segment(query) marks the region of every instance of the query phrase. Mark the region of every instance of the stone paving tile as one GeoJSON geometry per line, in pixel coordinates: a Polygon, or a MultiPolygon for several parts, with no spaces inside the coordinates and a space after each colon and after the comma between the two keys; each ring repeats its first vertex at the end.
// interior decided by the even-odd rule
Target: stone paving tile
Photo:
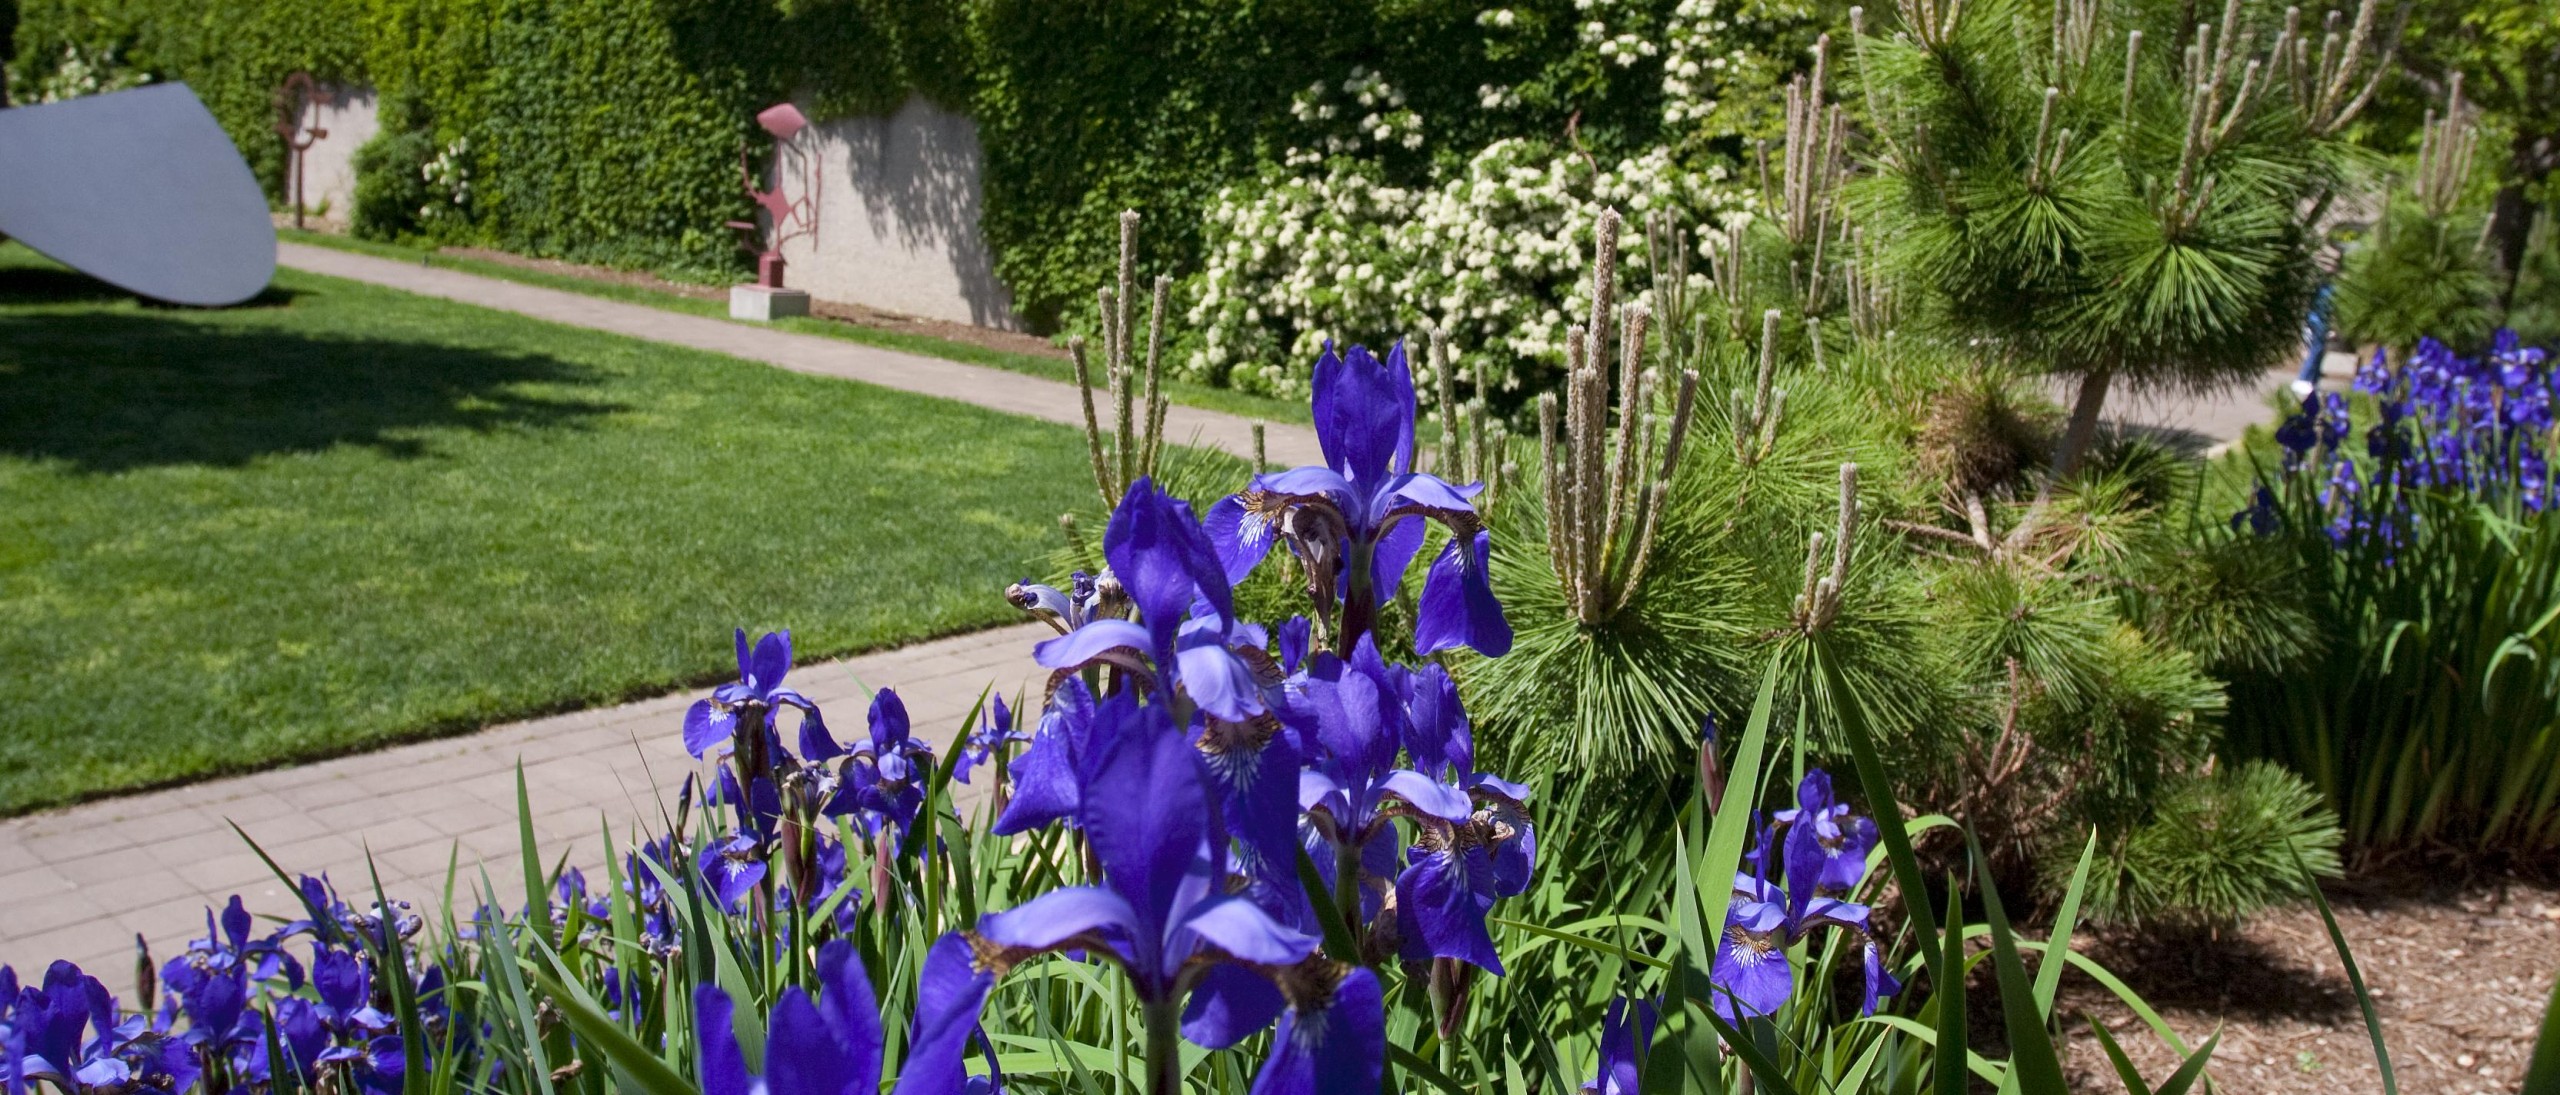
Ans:
{"type": "MultiPolygon", "coordinates": [[[[614,707],[508,724],[474,734],[0,820],[0,964],[39,969],[56,957],[78,961],[123,991],[137,930],[164,959],[202,931],[203,909],[238,893],[256,914],[292,915],[296,900],[225,820],[234,821],[291,872],[328,872],[344,893],[369,892],[368,853],[394,896],[432,907],[458,846],[457,903],[467,904],[483,867],[510,902],[521,900],[515,768],[521,759],[545,870],[561,855],[590,873],[601,867],[602,827],[610,825],[619,844],[643,821],[655,829],[662,808],[671,811],[677,786],[695,767],[676,736],[683,710],[698,693],[691,691],[614,707]]],[[[898,689],[925,738],[943,744],[990,683],[1008,695],[1040,684],[1029,650],[1050,630],[1030,623],[800,668],[794,676],[824,683],[840,737],[862,732],[865,699],[854,679],[898,689]]]]}

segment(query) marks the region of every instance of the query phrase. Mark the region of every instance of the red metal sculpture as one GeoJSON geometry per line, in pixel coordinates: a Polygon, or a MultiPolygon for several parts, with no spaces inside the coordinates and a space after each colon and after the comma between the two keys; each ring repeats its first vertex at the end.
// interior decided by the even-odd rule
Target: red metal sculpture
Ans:
{"type": "Polygon", "coordinates": [[[327,137],[327,129],[304,127],[304,118],[312,108],[331,104],[334,99],[332,92],[305,72],[296,71],[274,91],[273,102],[278,114],[274,129],[284,140],[288,153],[288,166],[294,225],[298,230],[304,226],[305,203],[304,184],[304,154],[317,140],[327,137]]]}
{"type": "Polygon", "coordinates": [[[815,234],[817,226],[817,196],[822,180],[822,162],[796,139],[808,129],[808,120],[796,106],[787,102],[772,106],[756,115],[756,122],[775,139],[774,169],[770,187],[761,189],[746,148],[740,151],[742,185],[750,198],[763,212],[764,221],[730,221],[727,226],[747,232],[752,240],[761,236],[761,246],[742,242],[741,247],[758,254],[758,285],[772,290],[782,287],[785,265],[780,250],[786,240],[815,234]],[[785,177],[798,181],[801,192],[797,198],[785,196],[785,177]]]}

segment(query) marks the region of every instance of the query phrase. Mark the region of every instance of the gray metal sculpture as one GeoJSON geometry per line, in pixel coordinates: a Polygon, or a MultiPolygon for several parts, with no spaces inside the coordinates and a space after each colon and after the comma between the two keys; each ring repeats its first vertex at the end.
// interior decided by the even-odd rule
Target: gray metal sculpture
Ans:
{"type": "Polygon", "coordinates": [[[239,303],[259,294],[273,276],[277,239],[265,196],[232,141],[188,87],[172,83],[0,111],[0,232],[74,269],[139,295],[177,304],[217,306],[239,303]]]}

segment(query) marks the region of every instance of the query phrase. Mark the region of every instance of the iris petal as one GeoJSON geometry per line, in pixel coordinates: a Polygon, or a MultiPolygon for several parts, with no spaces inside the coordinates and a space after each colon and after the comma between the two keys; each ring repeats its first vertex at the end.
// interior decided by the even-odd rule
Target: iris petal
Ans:
{"type": "Polygon", "coordinates": [[[715,985],[697,986],[695,993],[695,1009],[699,1072],[704,1095],[751,1095],[751,1082],[744,1056],[733,1027],[734,1007],[729,995],[715,985]]]}
{"type": "Polygon", "coordinates": [[[1286,1009],[1287,1002],[1280,990],[1262,975],[1240,966],[1221,964],[1210,969],[1187,998],[1181,1033],[1188,1040],[1207,1049],[1224,1049],[1269,1027],[1286,1009]]]}
{"type": "Polygon", "coordinates": [[[1496,974],[1504,972],[1484,919],[1493,902],[1493,868],[1482,846],[1415,851],[1413,862],[1396,880],[1398,919],[1431,957],[1456,958],[1496,974]]]}
{"type": "MultiPolygon", "coordinates": [[[[892,1095],[961,1095],[968,1085],[963,1056],[997,974],[978,965],[970,942],[958,933],[947,933],[930,948],[921,972],[914,1023],[908,1041],[908,1052],[892,1095]]],[[[866,1095],[877,1091],[877,1084],[862,1091],[866,1095]]]]}
{"type": "Polygon", "coordinates": [[[1465,645],[1490,658],[1508,654],[1514,635],[1489,582],[1490,534],[1481,530],[1464,546],[1454,539],[1430,566],[1417,610],[1415,650],[1423,656],[1465,645]]]}
{"type": "Polygon", "coordinates": [[[814,968],[822,991],[817,1006],[835,1040],[847,1051],[843,1066],[844,1086],[855,1092],[867,1095],[878,1092],[882,1067],[883,1027],[873,989],[860,957],[845,940],[835,938],[821,947],[814,968]]]}
{"type": "Polygon", "coordinates": [[[1275,1033],[1272,1054],[1253,1082],[1251,1095],[1332,1095],[1336,1093],[1376,1091],[1380,1085],[1385,1054],[1382,994],[1374,975],[1365,968],[1352,968],[1322,997],[1294,1000],[1275,1033]]]}

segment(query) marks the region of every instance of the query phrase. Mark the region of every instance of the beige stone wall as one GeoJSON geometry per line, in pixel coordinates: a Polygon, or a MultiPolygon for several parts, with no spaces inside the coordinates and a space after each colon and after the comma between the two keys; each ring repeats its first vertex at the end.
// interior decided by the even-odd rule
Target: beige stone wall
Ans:
{"type": "Polygon", "coordinates": [[[1009,292],[995,279],[990,253],[980,229],[982,153],[973,121],[914,97],[891,116],[837,119],[814,124],[798,139],[819,164],[818,230],[785,243],[786,283],[818,298],[932,319],[1006,329],[1020,329],[1009,292]]]}
{"type": "Polygon", "coordinates": [[[379,132],[375,95],[371,88],[335,88],[332,104],[306,108],[304,126],[327,131],[304,153],[303,178],[306,214],[343,225],[351,215],[355,186],[354,153],[379,132]]]}

